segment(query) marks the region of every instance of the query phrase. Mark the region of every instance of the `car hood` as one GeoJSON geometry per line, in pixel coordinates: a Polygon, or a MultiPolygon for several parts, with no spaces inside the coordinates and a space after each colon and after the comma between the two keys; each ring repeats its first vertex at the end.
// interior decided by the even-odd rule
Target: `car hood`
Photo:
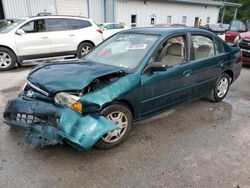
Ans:
{"type": "Polygon", "coordinates": [[[76,62],[59,63],[42,66],[35,69],[28,75],[27,79],[31,84],[48,93],[50,96],[60,91],[66,91],[81,90],[89,84],[96,78],[106,75],[125,70],[115,66],[106,65],[98,63],[78,61],[74,61],[76,62]]]}

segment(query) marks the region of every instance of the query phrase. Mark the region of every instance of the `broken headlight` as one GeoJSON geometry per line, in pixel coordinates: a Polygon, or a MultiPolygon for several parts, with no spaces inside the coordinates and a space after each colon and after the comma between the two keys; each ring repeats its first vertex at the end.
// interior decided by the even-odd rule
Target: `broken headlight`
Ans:
{"type": "Polygon", "coordinates": [[[78,96],[72,95],[68,93],[62,92],[58,93],[57,93],[54,98],[55,103],[63,105],[65,105],[78,112],[82,113],[83,109],[83,107],[81,103],[80,101],[79,103],[79,99],[80,99],[78,96]]]}

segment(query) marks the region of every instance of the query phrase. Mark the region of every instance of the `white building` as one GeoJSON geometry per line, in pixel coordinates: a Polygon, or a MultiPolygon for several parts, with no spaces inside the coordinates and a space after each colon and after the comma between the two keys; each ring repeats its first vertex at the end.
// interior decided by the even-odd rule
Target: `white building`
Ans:
{"type": "Polygon", "coordinates": [[[53,14],[66,15],[75,15],[93,18],[97,23],[104,22],[112,22],[123,23],[130,27],[146,27],[161,23],[178,23],[185,24],[188,26],[194,26],[201,18],[203,24],[210,23],[217,23],[220,9],[226,6],[234,6],[238,8],[239,4],[233,3],[226,3],[209,0],[0,0],[0,6],[2,2],[3,11],[4,18],[17,18],[30,16],[34,16],[40,12],[49,12],[53,14]]]}

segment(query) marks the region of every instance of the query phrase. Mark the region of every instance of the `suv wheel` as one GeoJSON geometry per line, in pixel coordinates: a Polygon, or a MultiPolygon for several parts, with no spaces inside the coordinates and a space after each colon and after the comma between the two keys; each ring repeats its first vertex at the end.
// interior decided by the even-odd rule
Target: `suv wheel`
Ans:
{"type": "Polygon", "coordinates": [[[79,59],[83,57],[93,49],[94,47],[91,43],[87,42],[85,42],[81,43],[78,47],[77,52],[77,56],[79,59]]]}
{"type": "Polygon", "coordinates": [[[131,129],[133,120],[132,114],[128,107],[124,105],[120,104],[113,104],[109,106],[102,110],[101,114],[118,126],[119,128],[115,130],[111,131],[101,137],[95,145],[98,149],[110,149],[122,143],[127,137],[131,129]]]}
{"type": "Polygon", "coordinates": [[[215,86],[210,93],[208,97],[209,99],[210,100],[214,102],[219,102],[223,100],[226,96],[228,92],[230,85],[230,78],[227,74],[223,73],[219,78],[217,81],[215,86]]]}
{"type": "Polygon", "coordinates": [[[0,47],[0,70],[3,71],[10,70],[14,68],[16,64],[16,57],[14,53],[10,50],[6,48],[0,47]]]}

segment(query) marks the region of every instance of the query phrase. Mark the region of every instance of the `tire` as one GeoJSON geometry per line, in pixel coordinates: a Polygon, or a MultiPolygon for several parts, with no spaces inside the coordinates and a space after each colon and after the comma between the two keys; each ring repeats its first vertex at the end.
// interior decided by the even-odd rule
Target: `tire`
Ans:
{"type": "Polygon", "coordinates": [[[15,54],[10,50],[8,48],[0,47],[0,71],[5,71],[10,70],[14,68],[17,62],[17,59],[15,54]]]}
{"type": "Polygon", "coordinates": [[[79,59],[83,57],[94,48],[93,44],[92,44],[88,42],[82,42],[78,47],[77,52],[77,56],[79,59]],[[82,51],[84,50],[85,52],[82,51]]]}
{"type": "Polygon", "coordinates": [[[133,117],[131,112],[129,108],[125,105],[119,103],[117,104],[113,104],[103,109],[100,114],[108,119],[113,119],[113,123],[114,121],[118,126],[122,126],[124,127],[117,130],[112,131],[104,135],[99,139],[95,145],[98,149],[104,149],[104,150],[113,148],[121,144],[127,137],[128,136],[132,126],[133,122],[133,117]],[[121,116],[121,118],[117,120],[115,120],[115,119],[119,113],[121,116]],[[121,124],[123,123],[124,125],[121,124]]]}
{"type": "Polygon", "coordinates": [[[219,102],[223,100],[226,96],[228,92],[230,85],[230,78],[228,74],[223,73],[219,78],[217,81],[215,86],[211,91],[208,97],[209,100],[213,102],[219,102]],[[222,84],[224,85],[221,85],[222,84]]]}

